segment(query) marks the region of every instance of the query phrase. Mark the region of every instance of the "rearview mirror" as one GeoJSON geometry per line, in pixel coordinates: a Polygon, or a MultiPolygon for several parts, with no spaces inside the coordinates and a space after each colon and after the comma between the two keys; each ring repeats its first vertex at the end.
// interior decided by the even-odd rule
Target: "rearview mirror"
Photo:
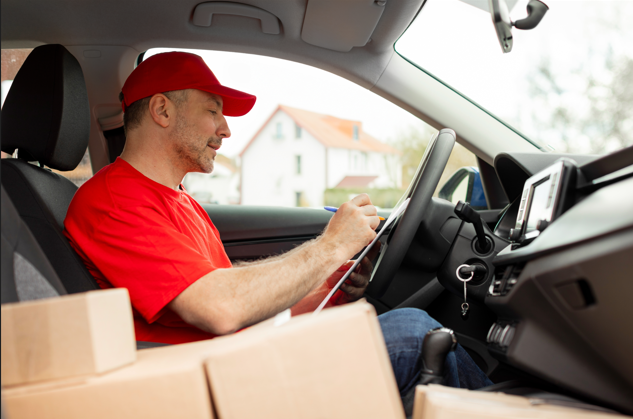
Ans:
{"type": "Polygon", "coordinates": [[[515,22],[511,22],[508,5],[505,0],[489,0],[489,9],[498,39],[502,49],[503,53],[509,53],[512,49],[513,44],[512,27],[523,30],[529,30],[534,28],[538,25],[549,8],[546,4],[539,0],[530,0],[527,6],[527,10],[528,16],[515,22]]]}
{"type": "Polygon", "coordinates": [[[455,204],[460,201],[468,202],[473,209],[477,210],[488,209],[488,207],[483,188],[478,168],[474,167],[462,167],[455,172],[442,187],[438,194],[439,198],[447,200],[455,204]]]}

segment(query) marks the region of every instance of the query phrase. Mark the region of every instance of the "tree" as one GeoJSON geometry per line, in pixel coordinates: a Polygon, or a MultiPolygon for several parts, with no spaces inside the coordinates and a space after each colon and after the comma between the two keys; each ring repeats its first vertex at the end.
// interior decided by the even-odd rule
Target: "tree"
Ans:
{"type": "Polygon", "coordinates": [[[410,126],[405,130],[401,131],[395,139],[389,139],[391,145],[402,153],[401,157],[402,171],[402,188],[408,187],[415,173],[425,151],[430,138],[438,131],[425,124],[422,129],[410,126]]]}
{"type": "MultiPolygon", "coordinates": [[[[391,145],[402,152],[401,158],[402,168],[402,188],[404,189],[408,187],[421,161],[428,144],[433,135],[437,134],[437,130],[426,124],[423,129],[410,127],[395,139],[390,141],[391,145]]],[[[438,184],[438,188],[435,192],[436,196],[439,189],[450,177],[456,171],[460,168],[466,166],[476,166],[477,164],[475,155],[461,145],[456,143],[446,166],[438,184]]]]}
{"type": "Polygon", "coordinates": [[[531,122],[541,140],[554,145],[562,152],[588,152],[601,154],[628,146],[633,144],[633,54],[625,39],[630,37],[631,30],[627,17],[633,16],[633,7],[625,4],[613,4],[608,8],[597,3],[589,5],[592,13],[574,18],[582,21],[583,32],[574,42],[579,46],[577,55],[566,57],[566,63],[562,62],[560,57],[553,55],[543,57],[528,78],[528,92],[534,103],[531,109],[531,122]]]}

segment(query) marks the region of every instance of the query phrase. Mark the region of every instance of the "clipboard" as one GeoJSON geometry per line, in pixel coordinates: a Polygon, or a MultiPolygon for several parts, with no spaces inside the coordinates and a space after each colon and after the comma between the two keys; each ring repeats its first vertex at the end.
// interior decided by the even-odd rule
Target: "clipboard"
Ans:
{"type": "Polygon", "coordinates": [[[323,308],[334,294],[349,277],[367,254],[388,228],[392,225],[399,215],[403,213],[409,204],[410,198],[407,198],[401,205],[394,210],[392,212],[381,229],[371,243],[367,246],[354,263],[314,311],[312,315],[317,315],[323,308]]]}

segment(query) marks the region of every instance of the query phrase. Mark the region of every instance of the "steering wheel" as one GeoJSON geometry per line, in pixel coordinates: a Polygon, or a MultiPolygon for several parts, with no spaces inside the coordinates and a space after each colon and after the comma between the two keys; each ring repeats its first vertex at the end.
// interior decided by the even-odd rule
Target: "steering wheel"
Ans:
{"type": "Polygon", "coordinates": [[[432,138],[428,145],[412,182],[404,196],[411,198],[407,208],[395,223],[385,245],[383,247],[381,253],[372,273],[371,281],[367,289],[367,293],[376,298],[382,297],[388,288],[402,262],[421,223],[425,218],[429,204],[452,151],[456,138],[455,131],[445,128],[432,138]]]}

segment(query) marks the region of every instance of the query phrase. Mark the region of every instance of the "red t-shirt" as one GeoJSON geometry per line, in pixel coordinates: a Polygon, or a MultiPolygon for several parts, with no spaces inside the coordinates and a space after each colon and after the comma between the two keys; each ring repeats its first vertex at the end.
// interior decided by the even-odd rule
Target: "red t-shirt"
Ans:
{"type": "Polygon", "coordinates": [[[221,242],[219,233],[202,207],[184,190],[176,191],[151,180],[139,172],[123,159],[118,158],[115,162],[105,167],[79,188],[70,205],[65,221],[65,234],[101,288],[128,288],[131,299],[137,340],[170,343],[181,343],[212,338],[214,336],[186,323],[175,313],[165,306],[194,282],[214,270],[232,266],[221,242]]]}

